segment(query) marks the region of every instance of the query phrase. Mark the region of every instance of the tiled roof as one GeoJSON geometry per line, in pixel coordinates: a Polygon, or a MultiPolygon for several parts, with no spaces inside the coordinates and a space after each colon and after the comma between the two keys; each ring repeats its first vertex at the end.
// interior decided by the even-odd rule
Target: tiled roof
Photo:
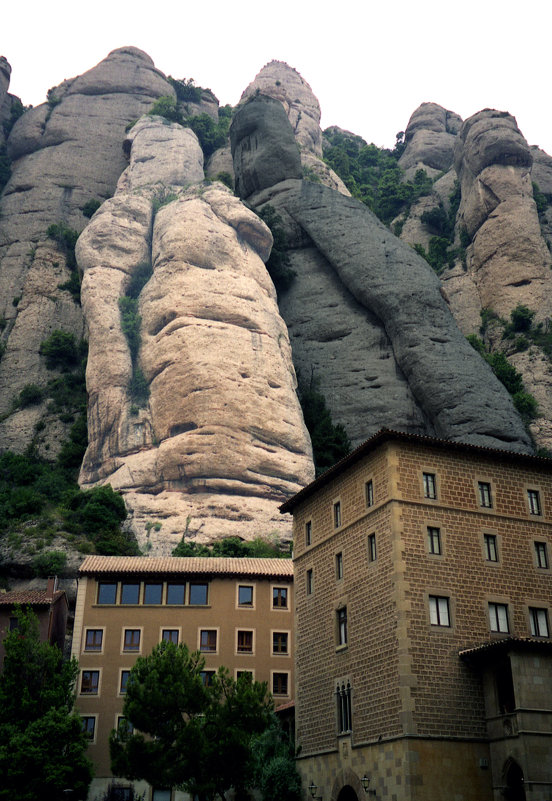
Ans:
{"type": "Polygon", "coordinates": [[[280,506],[280,513],[291,513],[297,505],[330,481],[348,467],[352,465],[386,441],[397,441],[417,443],[449,451],[456,451],[465,452],[498,458],[502,461],[513,461],[519,464],[525,464],[546,469],[552,470],[552,459],[514,451],[470,444],[458,441],[445,440],[423,435],[409,433],[384,428],[367,440],[280,506]]]}
{"type": "Polygon", "coordinates": [[[136,574],[162,574],[189,573],[205,575],[264,577],[287,579],[293,579],[293,564],[291,559],[265,558],[189,557],[141,557],[99,556],[93,555],[85,558],[79,569],[80,574],[90,575],[131,573],[136,574]]]}
{"type": "Polygon", "coordinates": [[[45,590],[27,590],[25,591],[13,591],[4,593],[0,593],[0,605],[8,605],[13,606],[17,604],[22,605],[50,605],[53,600],[57,600],[65,591],[59,590],[54,593],[53,597],[45,590]]]}
{"type": "Polygon", "coordinates": [[[507,650],[543,650],[547,651],[552,649],[552,641],[534,638],[507,637],[500,639],[486,642],[474,647],[460,651],[459,656],[464,659],[471,660],[479,660],[484,659],[487,655],[507,650]]]}

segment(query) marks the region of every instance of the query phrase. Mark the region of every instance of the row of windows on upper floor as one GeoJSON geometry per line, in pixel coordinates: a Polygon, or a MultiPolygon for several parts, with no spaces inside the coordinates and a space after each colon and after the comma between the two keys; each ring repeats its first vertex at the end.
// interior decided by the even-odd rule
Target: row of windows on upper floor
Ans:
{"type": "MultiPolygon", "coordinates": [[[[477,481],[477,500],[481,508],[490,509],[494,506],[492,487],[491,483],[486,481],[477,481]]],[[[429,500],[438,500],[437,483],[437,475],[434,473],[422,472],[423,497],[429,500]]],[[[540,491],[536,489],[527,489],[527,510],[530,515],[542,516],[542,508],[540,491]]],[[[339,528],[343,525],[341,501],[335,501],[332,506],[333,524],[334,528],[339,528]]],[[[365,482],[365,503],[367,508],[373,506],[375,502],[373,479],[365,482]]],[[[308,520],[305,524],[305,544],[308,548],[312,544],[312,520],[308,520]]]]}
{"type": "MultiPolygon", "coordinates": [[[[204,606],[209,605],[210,583],[205,581],[169,581],[165,582],[153,581],[123,580],[119,581],[98,581],[96,603],[102,605],[155,605],[204,606]]],[[[255,609],[255,584],[236,583],[236,606],[245,609],[255,609]]],[[[272,609],[288,609],[288,588],[283,586],[272,586],[272,609]]]]}
{"type": "MultiPolygon", "coordinates": [[[[482,537],[482,548],[485,560],[492,563],[499,563],[500,559],[499,535],[484,533],[482,537]]],[[[432,555],[443,556],[443,540],[440,527],[427,526],[427,552],[432,555]]],[[[548,547],[546,541],[533,541],[533,566],[540,570],[548,570],[550,565],[548,553],[548,547]]],[[[377,558],[377,544],[376,533],[371,533],[367,539],[367,556],[369,562],[375,562],[377,558]]],[[[337,552],[335,556],[335,574],[336,580],[344,579],[344,559],[343,552],[337,552]]],[[[306,570],[306,594],[311,596],[314,592],[314,567],[306,570]]]]}
{"type": "MultiPolygon", "coordinates": [[[[198,628],[197,637],[197,650],[206,653],[218,653],[221,639],[219,628],[198,628]]],[[[123,628],[120,641],[120,647],[121,653],[140,653],[142,648],[143,628],[123,628]]],[[[86,628],[84,633],[83,652],[88,653],[103,653],[106,642],[105,628],[86,628]]],[[[256,629],[235,629],[235,653],[240,654],[255,654],[256,642],[256,629]]],[[[271,655],[289,655],[290,631],[272,631],[270,635],[271,655]]],[[[181,630],[177,628],[162,628],[161,633],[161,642],[179,643],[181,636],[181,630]]]]}

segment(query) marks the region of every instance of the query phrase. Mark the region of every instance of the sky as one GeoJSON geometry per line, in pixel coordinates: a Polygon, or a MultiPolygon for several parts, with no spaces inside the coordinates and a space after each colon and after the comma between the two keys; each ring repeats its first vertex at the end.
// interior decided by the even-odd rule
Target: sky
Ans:
{"type": "Polygon", "coordinates": [[[379,146],[394,147],[397,132],[404,130],[413,111],[424,101],[436,102],[465,119],[485,107],[511,112],[530,145],[537,144],[552,155],[552,112],[546,88],[550,74],[550,31],[552,20],[552,0],[528,0],[514,7],[503,0],[463,0],[454,4],[441,0],[387,0],[344,0],[325,4],[318,0],[273,0],[269,3],[249,0],[159,0],[146,4],[104,0],[79,5],[72,0],[31,1],[3,7],[0,52],[13,67],[9,92],[19,96],[25,105],[45,102],[47,89],[90,69],[114,49],[131,44],[147,52],[161,71],[176,78],[194,78],[196,85],[211,88],[222,104],[236,105],[242,92],[264,65],[273,59],[283,60],[299,71],[321,103],[323,128],[336,124],[379,146]]]}

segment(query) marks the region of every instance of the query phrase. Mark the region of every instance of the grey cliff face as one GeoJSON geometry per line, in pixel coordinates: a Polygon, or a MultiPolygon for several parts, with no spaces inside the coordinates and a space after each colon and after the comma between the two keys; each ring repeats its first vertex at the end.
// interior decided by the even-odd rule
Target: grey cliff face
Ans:
{"type": "MultiPolygon", "coordinates": [[[[394,358],[396,371],[407,385],[408,393],[403,390],[402,400],[409,394],[416,402],[394,406],[395,427],[403,427],[405,419],[416,418],[426,431],[444,438],[460,439],[477,444],[527,451],[531,449],[530,441],[506,391],[467,342],[457,327],[442,295],[439,280],[425,261],[388,231],[363,204],[324,187],[303,181],[289,180],[248,198],[255,207],[271,202],[295,225],[295,242],[306,239],[324,260],[371,322],[379,323],[384,343],[394,358]]],[[[234,153],[240,153],[241,114],[246,112],[248,121],[261,117],[267,104],[256,98],[237,114],[233,126],[232,144],[234,153]]],[[[371,393],[362,410],[365,436],[385,423],[372,417],[371,398],[377,393],[371,393]]],[[[261,121],[255,130],[246,128],[248,138],[257,137],[257,148],[266,148],[265,161],[269,158],[270,139],[263,140],[262,133],[268,123],[261,121]]],[[[335,417],[349,427],[338,399],[344,394],[343,387],[335,387],[329,398],[335,417]]],[[[252,186],[247,163],[238,158],[234,163],[240,187],[252,186]]],[[[293,284],[283,308],[297,318],[299,311],[293,305],[293,284]]],[[[361,376],[348,376],[347,389],[352,391],[361,376]]],[[[363,365],[363,353],[358,353],[357,364],[363,365]]]]}
{"type": "Polygon", "coordinates": [[[399,165],[404,169],[408,177],[412,177],[417,169],[425,169],[429,175],[436,175],[440,172],[448,170],[453,162],[455,140],[463,120],[455,113],[447,110],[435,103],[424,103],[412,114],[405,132],[405,149],[399,161],[399,165]]]}

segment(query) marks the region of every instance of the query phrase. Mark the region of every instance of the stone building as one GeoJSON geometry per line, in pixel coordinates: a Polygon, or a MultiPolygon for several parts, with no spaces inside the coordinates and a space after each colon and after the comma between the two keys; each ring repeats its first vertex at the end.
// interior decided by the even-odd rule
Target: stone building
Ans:
{"type": "Polygon", "coordinates": [[[17,624],[16,611],[18,607],[25,609],[30,608],[37,617],[40,641],[58,646],[63,652],[66,631],[68,611],[68,603],[65,591],[57,589],[57,577],[49,577],[46,590],[32,589],[0,593],[0,670],[4,660],[5,652],[3,642],[5,637],[17,624]]]}
{"type": "Polygon", "coordinates": [[[552,541],[552,460],[415,435],[382,430],[282,506],[282,512],[293,512],[296,616],[296,735],[300,752],[298,766],[310,797],[327,801],[357,801],[368,795],[391,801],[497,801],[504,799],[543,801],[552,797],[552,642],[550,638],[552,587],[550,564],[552,541]]]}
{"type": "Polygon", "coordinates": [[[236,679],[241,671],[251,672],[255,680],[267,682],[277,707],[291,702],[293,690],[293,564],[289,559],[112,557],[88,556],[80,566],[72,652],[79,660],[80,672],[78,680],[76,705],[90,738],[89,755],[93,762],[96,776],[90,790],[89,799],[107,792],[107,798],[125,801],[133,798],[133,792],[144,793],[149,801],[175,801],[185,795],[149,787],[142,782],[114,781],[111,775],[108,740],[111,730],[120,726],[126,682],[137,657],[149,654],[159,641],[185,642],[191,650],[200,650],[205,658],[205,682],[223,664],[236,679]]]}

